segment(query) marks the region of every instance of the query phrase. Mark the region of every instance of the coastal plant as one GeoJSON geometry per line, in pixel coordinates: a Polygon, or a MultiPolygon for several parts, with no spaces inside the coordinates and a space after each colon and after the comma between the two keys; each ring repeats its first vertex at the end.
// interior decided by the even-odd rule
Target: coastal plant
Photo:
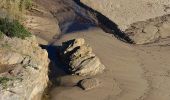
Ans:
{"type": "Polygon", "coordinates": [[[22,82],[24,80],[21,78],[15,77],[11,78],[5,77],[0,77],[0,85],[2,88],[3,89],[8,89],[6,88],[10,85],[9,82],[12,81],[14,81],[12,82],[17,81],[22,82]]]}
{"type": "Polygon", "coordinates": [[[5,89],[6,89],[8,85],[8,82],[12,80],[11,79],[6,77],[0,77],[0,84],[4,90],[5,89]]]}
{"type": "Polygon", "coordinates": [[[6,18],[1,18],[0,21],[0,31],[6,35],[10,37],[16,37],[20,38],[25,39],[25,37],[27,37],[31,36],[31,33],[26,30],[23,25],[20,24],[19,21],[15,20],[10,20],[6,18]]]}

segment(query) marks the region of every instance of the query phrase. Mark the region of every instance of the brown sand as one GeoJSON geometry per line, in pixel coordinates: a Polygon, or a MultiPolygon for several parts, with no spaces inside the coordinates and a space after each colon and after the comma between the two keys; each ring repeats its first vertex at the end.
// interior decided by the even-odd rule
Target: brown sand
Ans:
{"type": "MultiPolygon", "coordinates": [[[[151,44],[147,45],[133,45],[127,44],[117,39],[113,36],[104,32],[101,29],[95,28],[92,30],[88,30],[80,32],[72,33],[65,35],[56,41],[53,45],[58,45],[67,40],[79,37],[85,38],[86,42],[92,47],[95,54],[99,57],[102,62],[106,67],[104,73],[98,76],[102,81],[102,85],[95,89],[88,91],[84,91],[77,87],[57,87],[53,89],[50,93],[51,100],[170,100],[170,43],[170,39],[165,39],[158,43],[151,44]]],[[[156,17],[159,15],[165,14],[165,12],[161,12],[160,9],[157,11],[157,15],[151,16],[150,14],[146,13],[142,20],[147,19],[151,17],[156,17]]],[[[45,40],[50,41],[52,40],[47,37],[53,37],[54,33],[50,36],[47,31],[48,36],[46,37],[46,34],[41,34],[37,35],[41,38],[45,36],[45,40]]],[[[122,16],[117,18],[124,18],[126,19],[127,15],[119,15],[122,16]]],[[[133,21],[133,17],[139,17],[134,15],[130,21],[133,21]]],[[[131,18],[130,14],[136,14],[132,11],[129,15],[131,18]]],[[[54,3],[50,3],[46,5],[50,5],[54,3]]],[[[162,9],[162,6],[158,6],[158,7],[162,9]]],[[[160,0],[154,0],[158,2],[160,0]]],[[[121,25],[124,25],[123,21],[121,25]]],[[[126,24],[130,24],[128,21],[126,24]]],[[[51,1],[56,1],[54,0],[48,0],[51,1]]],[[[123,2],[123,0],[120,1],[123,2]]],[[[148,1],[154,1],[150,0],[148,1]]],[[[122,13],[123,12],[117,12],[122,13]]],[[[60,0],[55,0],[58,1],[60,0]]],[[[120,14],[115,14],[118,15],[120,14]]],[[[114,20],[117,21],[119,20],[114,20]]]]}
{"type": "Polygon", "coordinates": [[[99,88],[92,90],[88,91],[84,91],[77,87],[68,88],[66,87],[58,87],[54,88],[51,92],[52,100],[109,100],[169,100],[170,96],[170,80],[169,76],[170,68],[170,64],[169,60],[170,58],[169,54],[170,46],[164,44],[168,44],[169,40],[165,41],[165,40],[161,43],[165,46],[159,46],[162,44],[153,44],[149,45],[137,46],[126,44],[118,40],[110,35],[105,33],[99,29],[95,29],[93,30],[87,31],[66,35],[57,42],[56,41],[56,45],[60,44],[63,41],[74,38],[81,37],[85,39],[92,47],[97,56],[101,59],[102,63],[106,66],[105,72],[98,77],[102,80],[102,84],[99,88]]]}
{"type": "Polygon", "coordinates": [[[125,29],[127,29],[128,25],[129,25],[135,22],[140,21],[144,21],[150,18],[153,18],[164,15],[165,14],[169,14],[170,12],[169,8],[170,6],[170,0],[79,0],[88,6],[100,12],[106,16],[114,22],[119,25],[120,28],[124,30],[125,29]]]}

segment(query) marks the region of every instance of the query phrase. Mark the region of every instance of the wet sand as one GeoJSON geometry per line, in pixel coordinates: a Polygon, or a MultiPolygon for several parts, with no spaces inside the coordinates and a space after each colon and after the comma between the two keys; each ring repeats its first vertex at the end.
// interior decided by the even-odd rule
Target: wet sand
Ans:
{"type": "MultiPolygon", "coordinates": [[[[62,87],[64,86],[58,86],[54,87],[49,91],[49,95],[51,100],[106,100],[169,100],[170,96],[170,59],[169,55],[170,51],[170,39],[163,39],[157,43],[150,44],[146,45],[134,45],[123,42],[113,36],[113,34],[108,34],[101,29],[97,27],[91,27],[86,29],[86,27],[80,30],[72,31],[67,32],[69,28],[75,25],[74,23],[67,25],[67,23],[63,25],[64,29],[63,33],[57,33],[57,38],[55,39],[50,38],[46,38],[46,34],[39,33],[38,37],[43,37],[50,43],[48,47],[57,47],[61,45],[61,43],[70,39],[81,37],[85,39],[87,43],[91,46],[94,52],[100,59],[102,63],[106,66],[106,70],[103,73],[96,77],[102,80],[102,85],[95,89],[88,91],[84,91],[78,87],[74,86],[69,86],[62,87]]],[[[61,12],[65,6],[69,5],[64,5],[60,2],[60,4],[58,5],[60,13],[61,16],[57,17],[61,22],[57,23],[61,29],[63,21],[71,16],[69,12],[72,12],[72,10],[67,10],[68,12],[61,12]],[[69,14],[66,17],[65,14],[69,14]]],[[[58,56],[53,53],[57,53],[57,48],[52,48],[49,53],[54,59],[50,59],[54,61],[54,62],[59,59],[55,59],[58,56]]],[[[54,37],[55,32],[52,35],[48,34],[48,37],[54,37]]],[[[51,5],[54,3],[50,3],[46,5],[51,5]]],[[[72,9],[73,8],[65,7],[68,9],[72,9]]],[[[54,65],[58,68],[60,66],[54,65]]],[[[67,21],[72,23],[72,18],[71,21],[67,21]]],[[[60,74],[62,75],[62,70],[60,74]]],[[[61,0],[57,0],[55,1],[59,1],[61,0]]],[[[48,2],[53,1],[51,0],[48,2]]]]}
{"type": "MultiPolygon", "coordinates": [[[[99,29],[92,30],[68,34],[64,36],[58,41],[53,45],[59,45],[60,43],[69,39],[80,37],[84,38],[92,47],[97,56],[101,59],[102,63],[106,66],[105,72],[98,77],[102,80],[102,84],[99,88],[89,91],[84,91],[77,87],[58,87],[54,88],[51,92],[52,100],[79,100],[81,97],[81,100],[169,100],[170,96],[170,87],[169,83],[170,83],[169,75],[170,65],[169,61],[170,57],[168,54],[170,53],[170,46],[165,45],[170,43],[170,41],[166,39],[167,43],[161,43],[166,46],[159,46],[159,44],[141,45],[133,45],[127,44],[122,42],[111,35],[107,34],[99,29]]],[[[164,41],[166,40],[161,40],[164,41]]]]}

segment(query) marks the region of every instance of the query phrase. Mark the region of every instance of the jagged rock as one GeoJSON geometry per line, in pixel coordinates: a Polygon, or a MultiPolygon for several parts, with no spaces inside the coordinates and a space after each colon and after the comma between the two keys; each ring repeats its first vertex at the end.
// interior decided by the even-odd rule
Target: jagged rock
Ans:
{"type": "Polygon", "coordinates": [[[79,47],[85,44],[85,40],[81,38],[78,39],[72,40],[71,40],[67,42],[64,42],[63,45],[64,47],[65,45],[66,49],[64,52],[64,54],[66,54],[72,51],[77,47],[79,47]]]}
{"type": "Polygon", "coordinates": [[[89,45],[85,44],[85,40],[81,38],[77,38],[79,39],[70,40],[66,42],[63,43],[61,51],[61,58],[62,58],[64,63],[69,66],[68,70],[73,74],[82,75],[80,76],[84,76],[91,75],[89,76],[95,75],[102,72],[105,68],[103,64],[102,65],[98,57],[97,58],[93,52],[92,53],[92,49],[89,45]]]}
{"type": "Polygon", "coordinates": [[[76,74],[80,75],[85,76],[89,74],[90,75],[96,75],[97,73],[101,73],[104,69],[105,67],[101,65],[101,64],[100,60],[96,57],[91,57],[93,58],[85,59],[86,60],[81,62],[81,64],[75,69],[79,69],[75,71],[75,75],[76,74]]]}
{"type": "Polygon", "coordinates": [[[80,87],[84,90],[90,90],[99,86],[100,85],[100,81],[98,79],[94,78],[88,78],[90,79],[85,79],[80,82],[80,87]]]}
{"type": "Polygon", "coordinates": [[[91,57],[95,57],[95,55],[94,54],[90,54],[82,57],[79,57],[75,58],[69,62],[69,66],[71,66],[71,68],[73,71],[77,71],[75,70],[79,68],[79,64],[80,66],[82,62],[86,60],[93,58],[91,57]]]}
{"type": "Polygon", "coordinates": [[[33,100],[34,97],[40,94],[42,94],[47,85],[48,79],[48,65],[49,61],[48,59],[48,55],[46,51],[41,49],[38,44],[34,36],[27,38],[24,40],[17,38],[9,38],[5,36],[4,38],[0,40],[0,100],[33,100]]]}
{"type": "Polygon", "coordinates": [[[71,59],[75,59],[79,57],[83,57],[85,54],[85,56],[89,54],[94,54],[92,52],[92,48],[90,46],[86,45],[81,45],[83,46],[79,46],[79,49],[78,47],[74,54],[71,55],[71,59]]]}

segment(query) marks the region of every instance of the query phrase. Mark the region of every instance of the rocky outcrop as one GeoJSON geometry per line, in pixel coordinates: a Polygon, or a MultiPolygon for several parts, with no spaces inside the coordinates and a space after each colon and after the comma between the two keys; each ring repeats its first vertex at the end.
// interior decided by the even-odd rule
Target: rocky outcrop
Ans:
{"type": "Polygon", "coordinates": [[[34,36],[27,38],[24,40],[17,38],[9,38],[5,36],[3,39],[0,39],[0,100],[31,100],[38,95],[42,94],[47,85],[48,79],[48,63],[49,63],[48,59],[48,55],[46,51],[41,49],[38,44],[34,36]]]}
{"type": "Polygon", "coordinates": [[[164,14],[168,14],[170,12],[167,12],[166,7],[163,7],[163,5],[165,5],[169,4],[169,0],[158,0],[160,1],[154,0],[149,1],[147,0],[112,0],[80,0],[82,3],[95,10],[101,13],[105,16],[109,18],[109,19],[117,24],[123,30],[127,28],[128,26],[129,25],[135,22],[139,21],[143,21],[150,18],[153,18],[164,15],[164,14]]]}
{"type": "Polygon", "coordinates": [[[149,20],[137,22],[132,24],[125,32],[126,33],[127,33],[132,40],[137,44],[144,44],[154,42],[161,38],[165,38],[170,37],[170,15],[163,15],[165,16],[149,19],[149,20]]]}
{"type": "Polygon", "coordinates": [[[98,57],[96,57],[96,55],[92,52],[92,48],[88,45],[86,44],[84,39],[80,38],[72,40],[71,40],[63,43],[62,45],[61,54],[60,54],[63,61],[68,67],[67,69],[73,74],[84,76],[92,76],[102,72],[105,68],[103,64],[102,65],[98,57]]]}
{"type": "Polygon", "coordinates": [[[100,85],[100,81],[96,78],[87,78],[89,79],[85,79],[80,82],[80,87],[84,90],[90,90],[99,86],[100,85]]]}

